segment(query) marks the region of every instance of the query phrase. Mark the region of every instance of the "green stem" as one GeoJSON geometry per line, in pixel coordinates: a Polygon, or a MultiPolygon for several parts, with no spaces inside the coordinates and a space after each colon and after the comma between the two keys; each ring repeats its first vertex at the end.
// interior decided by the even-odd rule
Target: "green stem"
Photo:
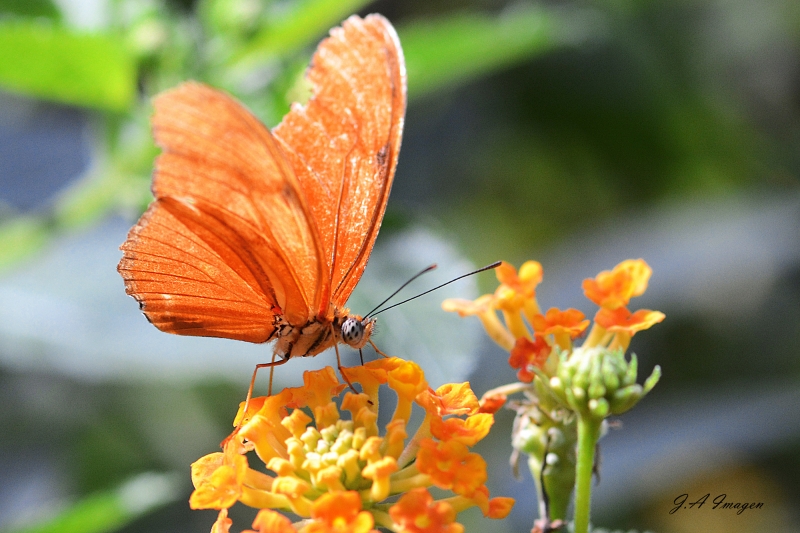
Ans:
{"type": "Polygon", "coordinates": [[[576,473],[575,514],[574,519],[574,533],[588,533],[590,517],[591,487],[596,445],[599,438],[602,420],[596,420],[587,414],[579,414],[578,421],[578,447],[576,473]]]}

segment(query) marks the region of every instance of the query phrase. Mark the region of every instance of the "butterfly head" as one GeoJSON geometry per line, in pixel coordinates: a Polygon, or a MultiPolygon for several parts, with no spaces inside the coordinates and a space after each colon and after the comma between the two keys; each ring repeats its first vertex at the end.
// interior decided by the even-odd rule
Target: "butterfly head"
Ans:
{"type": "Polygon", "coordinates": [[[372,318],[362,318],[358,316],[348,316],[341,325],[341,331],[340,331],[342,342],[356,349],[363,348],[369,340],[375,325],[376,319],[372,318]]]}

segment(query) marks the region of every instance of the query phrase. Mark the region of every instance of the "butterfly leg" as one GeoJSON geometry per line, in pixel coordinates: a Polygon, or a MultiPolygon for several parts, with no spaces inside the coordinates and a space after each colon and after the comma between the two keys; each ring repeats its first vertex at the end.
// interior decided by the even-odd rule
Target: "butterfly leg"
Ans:
{"type": "Polygon", "coordinates": [[[359,392],[356,390],[344,371],[343,372],[344,368],[341,363],[340,356],[338,348],[338,344],[334,344],[337,360],[337,366],[340,374],[351,390],[356,394],[359,392]]]}
{"type": "MultiPolygon", "coordinates": [[[[389,358],[391,356],[389,356],[379,349],[377,347],[371,339],[370,338],[369,342],[375,351],[379,354],[385,358],[389,358]]],[[[363,363],[363,358],[362,360],[362,365],[363,363]]]]}
{"type": "Polygon", "coordinates": [[[241,426],[245,419],[251,398],[255,383],[257,374],[260,369],[268,367],[271,368],[269,393],[271,396],[272,380],[272,370],[276,366],[286,363],[289,359],[288,357],[275,361],[275,354],[273,354],[273,360],[269,363],[257,364],[255,367],[248,390],[244,407],[242,419],[237,426],[236,430],[241,426]]]}

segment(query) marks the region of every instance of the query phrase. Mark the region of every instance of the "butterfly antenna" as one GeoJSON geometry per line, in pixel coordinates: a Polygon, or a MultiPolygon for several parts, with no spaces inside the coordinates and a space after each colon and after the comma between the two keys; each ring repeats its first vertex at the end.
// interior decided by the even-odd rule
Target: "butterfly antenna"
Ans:
{"type": "Polygon", "coordinates": [[[435,263],[430,265],[412,277],[404,283],[388,297],[365,316],[364,318],[368,318],[372,313],[378,309],[383,305],[389,300],[397,294],[405,287],[413,281],[423,274],[433,270],[437,268],[437,265],[435,263]]]}
{"type": "MultiPolygon", "coordinates": [[[[417,295],[375,312],[370,312],[368,316],[374,316],[385,311],[415,299],[452,283],[463,278],[485,271],[493,269],[497,267],[501,264],[501,260],[481,268],[457,277],[417,295]]],[[[428,268],[413,278],[412,280],[421,274],[433,268],[429,267],[428,268]]],[[[398,290],[393,295],[400,291],[398,290]]]]}

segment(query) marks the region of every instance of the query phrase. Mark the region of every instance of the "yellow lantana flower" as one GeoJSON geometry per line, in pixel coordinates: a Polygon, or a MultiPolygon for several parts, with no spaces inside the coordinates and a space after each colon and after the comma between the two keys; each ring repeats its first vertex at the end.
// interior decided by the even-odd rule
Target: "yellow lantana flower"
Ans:
{"type": "Polygon", "coordinates": [[[226,512],[236,501],[261,509],[253,526],[258,531],[343,532],[368,533],[378,526],[395,532],[458,533],[460,526],[454,521],[458,512],[477,505],[487,517],[501,518],[507,515],[514,500],[506,498],[488,498],[486,462],[468,448],[486,436],[494,415],[480,412],[480,404],[468,384],[449,384],[431,391],[421,369],[415,363],[392,357],[341,370],[346,380],[362,386],[361,394],[347,390],[338,405],[335,400],[345,390],[331,367],[304,374],[304,387],[288,388],[273,396],[254,398],[236,417],[237,428],[223,443],[223,451],[205,456],[192,465],[193,492],[189,504],[196,509],[216,508],[221,511],[212,531],[228,532],[231,524],[226,512]],[[392,419],[381,432],[378,426],[379,389],[387,385],[398,397],[392,419]],[[425,418],[409,439],[408,424],[414,407],[424,409],[425,418]],[[437,502],[426,490],[432,486],[452,491],[455,495],[437,502]],[[294,524],[275,510],[291,512],[302,519],[294,524]],[[251,452],[261,460],[266,468],[253,466],[251,452]],[[349,411],[350,417],[341,417],[341,410],[349,411]]]}

